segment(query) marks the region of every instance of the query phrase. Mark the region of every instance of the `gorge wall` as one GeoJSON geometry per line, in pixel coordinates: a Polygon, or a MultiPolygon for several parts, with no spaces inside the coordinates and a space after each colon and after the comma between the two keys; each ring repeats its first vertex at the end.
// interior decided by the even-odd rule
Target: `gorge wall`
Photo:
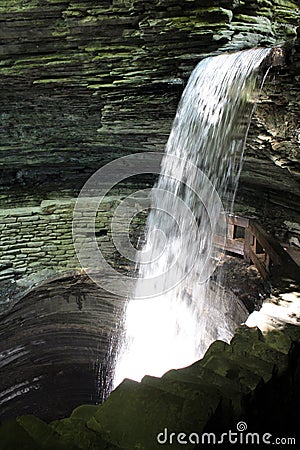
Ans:
{"type": "MultiPolygon", "coordinates": [[[[185,1],[161,0],[146,2],[133,0],[87,1],[83,2],[58,0],[7,0],[0,3],[0,22],[1,56],[0,73],[1,117],[0,204],[2,208],[2,256],[2,280],[29,271],[22,263],[22,254],[29,256],[27,265],[40,270],[45,266],[66,267],[71,254],[70,227],[64,216],[53,220],[39,209],[42,201],[74,198],[88,177],[99,167],[120,156],[141,151],[163,151],[180,96],[190,73],[199,60],[209,55],[257,46],[286,45],[286,66],[270,72],[251,126],[236,208],[238,212],[257,215],[283,241],[292,240],[298,246],[299,227],[299,122],[299,86],[300,68],[298,30],[299,10],[295,1],[272,0],[193,0],[185,1]],[[43,236],[43,232],[56,240],[56,258],[43,236]],[[38,236],[41,245],[34,244],[38,236]]],[[[147,184],[147,179],[138,180],[138,187],[147,184]]]]}
{"type": "MultiPolygon", "coordinates": [[[[0,118],[1,122],[0,161],[0,249],[1,317],[2,373],[0,395],[6,417],[18,415],[23,397],[26,411],[29,404],[40,406],[41,396],[48,407],[63,417],[68,409],[81,402],[97,402],[99,398],[99,371],[103,369],[118,308],[122,307],[112,295],[74,272],[80,268],[75,255],[71,234],[73,209],[77,195],[87,178],[98,168],[118,157],[141,151],[163,151],[181,94],[192,70],[199,61],[206,56],[258,46],[284,45],[286,58],[285,66],[271,68],[251,124],[236,206],[237,212],[258,217],[280,240],[297,246],[300,239],[299,145],[300,71],[299,36],[299,8],[295,0],[105,0],[101,1],[45,0],[0,0],[0,118]],[[61,403],[61,394],[67,390],[66,404],[61,403]],[[53,397],[49,405],[49,384],[53,397]],[[14,400],[12,413],[10,406],[11,395],[14,400]]],[[[151,186],[153,179],[143,176],[115,188],[98,213],[96,224],[97,239],[109,262],[119,270],[128,270],[128,262],[120,258],[110,238],[110,222],[114,208],[122,197],[138,188],[151,186]]],[[[142,220],[136,216],[131,231],[133,242],[142,220]]],[[[228,377],[241,372],[229,364],[228,377]]]]}

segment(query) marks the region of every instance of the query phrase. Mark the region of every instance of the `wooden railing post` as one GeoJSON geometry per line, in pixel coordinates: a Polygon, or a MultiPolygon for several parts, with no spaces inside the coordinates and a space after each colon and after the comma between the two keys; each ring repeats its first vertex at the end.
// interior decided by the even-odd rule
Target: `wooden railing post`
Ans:
{"type": "Polygon", "coordinates": [[[256,267],[263,279],[269,278],[274,273],[280,273],[286,277],[300,281],[300,268],[290,256],[277,241],[262,228],[255,220],[241,217],[230,214],[227,217],[228,228],[227,229],[225,247],[223,241],[220,236],[215,236],[215,245],[224,250],[237,255],[242,255],[248,263],[252,262],[256,267]],[[237,231],[237,227],[244,228],[244,237],[240,237],[237,231]]]}
{"type": "Polygon", "coordinates": [[[245,229],[244,249],[244,259],[249,263],[251,262],[250,253],[250,249],[252,245],[253,247],[254,241],[254,237],[248,227],[246,228],[245,229]]]}

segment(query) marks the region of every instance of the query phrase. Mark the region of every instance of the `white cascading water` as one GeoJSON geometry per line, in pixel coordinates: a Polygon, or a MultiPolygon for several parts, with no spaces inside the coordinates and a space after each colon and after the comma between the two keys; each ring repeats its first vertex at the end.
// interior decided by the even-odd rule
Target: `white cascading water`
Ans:
{"type": "Polygon", "coordinates": [[[229,342],[236,327],[229,318],[226,303],[219,288],[211,289],[210,282],[204,282],[212,272],[217,253],[213,245],[213,236],[217,230],[222,212],[216,191],[228,210],[233,200],[241,168],[243,149],[258,88],[262,81],[260,75],[262,63],[270,53],[269,49],[259,48],[240,52],[210,57],[200,62],[191,75],[180,102],[162,162],[161,174],[151,196],[152,206],[147,220],[145,245],[142,251],[138,267],[139,277],[137,281],[134,294],[128,302],[124,320],[124,337],[116,363],[114,386],[118,385],[125,377],[139,381],[145,375],[160,376],[169,369],[184,367],[201,358],[212,341],[219,339],[229,342]]]}

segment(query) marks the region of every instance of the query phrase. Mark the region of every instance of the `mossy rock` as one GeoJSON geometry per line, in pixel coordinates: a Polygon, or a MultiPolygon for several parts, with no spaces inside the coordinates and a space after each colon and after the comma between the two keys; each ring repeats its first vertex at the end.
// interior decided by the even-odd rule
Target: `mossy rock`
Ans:
{"type": "Polygon", "coordinates": [[[182,419],[182,423],[189,423],[191,430],[196,429],[200,432],[204,427],[221,400],[222,396],[218,389],[214,386],[208,383],[189,382],[180,380],[176,380],[146,376],[142,379],[142,384],[153,387],[164,392],[176,395],[184,399],[182,419]]]}
{"type": "Polygon", "coordinates": [[[184,399],[193,399],[196,397],[201,397],[204,393],[206,397],[215,396],[220,400],[220,396],[216,388],[210,384],[197,383],[197,379],[194,383],[192,380],[188,381],[178,379],[178,380],[171,379],[165,378],[158,378],[150,376],[145,376],[142,380],[142,384],[149,386],[151,386],[164,392],[168,392],[184,399]]]}
{"type": "MultiPolygon", "coordinates": [[[[237,366],[241,367],[239,372],[244,370],[249,373],[259,376],[265,376],[268,380],[273,373],[274,362],[261,359],[250,352],[248,353],[242,352],[243,344],[241,344],[241,348],[238,348],[237,341],[238,343],[238,336],[235,342],[235,347],[222,341],[217,341],[213,342],[205,354],[203,359],[192,365],[190,369],[205,368],[209,368],[222,376],[227,376],[227,368],[231,372],[231,368],[226,367],[232,363],[236,370],[237,366]],[[223,367],[222,362],[222,360],[227,365],[223,367]],[[240,351],[233,351],[238,349],[240,351]]],[[[249,339],[251,342],[251,335],[249,335],[249,339]]]]}
{"type": "Polygon", "coordinates": [[[214,22],[220,23],[225,22],[231,22],[233,15],[232,11],[230,10],[219,7],[215,7],[209,8],[206,9],[202,7],[194,11],[195,15],[196,13],[197,18],[199,17],[203,20],[209,24],[213,23],[214,22]]]}
{"type": "Polygon", "coordinates": [[[71,448],[75,446],[80,449],[85,450],[116,450],[119,448],[112,445],[102,439],[100,435],[89,429],[84,421],[80,419],[70,418],[55,421],[50,424],[54,431],[58,433],[66,444],[71,448]]]}
{"type": "Polygon", "coordinates": [[[291,339],[289,340],[297,342],[300,338],[300,327],[299,325],[291,324],[287,323],[284,327],[282,331],[283,331],[285,335],[286,335],[291,339]]]}
{"type": "Polygon", "coordinates": [[[81,420],[86,422],[88,420],[96,413],[99,407],[100,406],[95,405],[91,405],[85,404],[87,405],[81,405],[74,409],[70,417],[73,419],[76,419],[81,420]]]}
{"type": "Polygon", "coordinates": [[[14,420],[10,420],[1,425],[0,430],[0,450],[39,450],[41,449],[40,445],[35,442],[29,435],[21,425],[14,420]]]}
{"type": "Polygon", "coordinates": [[[36,444],[40,450],[44,449],[47,450],[78,450],[78,447],[74,446],[70,446],[68,441],[64,442],[60,435],[57,433],[48,425],[40,419],[32,415],[25,415],[17,418],[17,422],[28,434],[36,444]]]}
{"type": "Polygon", "coordinates": [[[19,1],[21,0],[2,0],[1,3],[0,8],[0,12],[5,12],[5,13],[22,11],[27,10],[33,9],[41,5],[41,2],[38,0],[25,0],[19,1]]]}
{"type": "MultiPolygon", "coordinates": [[[[133,449],[145,450],[161,448],[156,439],[157,435],[166,428],[176,432],[184,431],[183,414],[184,416],[183,407],[185,402],[183,398],[127,379],[125,379],[98,410],[96,414],[86,423],[88,427],[98,433],[106,440],[116,445],[125,450],[135,450],[133,449]]],[[[199,410],[195,406],[194,415],[199,414],[199,410]]]]}
{"type": "Polygon", "coordinates": [[[206,360],[204,366],[215,372],[221,376],[234,380],[247,387],[251,390],[255,388],[262,380],[262,375],[255,373],[250,368],[245,368],[241,362],[232,361],[225,355],[220,357],[213,356],[206,360]]]}
{"type": "Polygon", "coordinates": [[[291,346],[292,342],[300,340],[300,327],[293,325],[287,324],[280,329],[276,329],[264,334],[264,342],[271,348],[286,355],[289,353],[291,346]]]}
{"type": "Polygon", "coordinates": [[[230,351],[234,354],[240,355],[246,358],[256,358],[275,365],[279,373],[285,370],[287,366],[287,358],[286,354],[279,351],[275,348],[270,347],[265,340],[264,336],[258,328],[250,328],[246,326],[239,327],[230,344],[230,351]]]}
{"type": "Polygon", "coordinates": [[[242,387],[238,381],[225,378],[214,372],[206,367],[199,367],[196,372],[194,369],[191,373],[187,368],[169,371],[163,375],[162,379],[171,380],[187,383],[198,384],[202,386],[208,385],[212,387],[216,387],[220,391],[225,392],[224,395],[231,395],[242,392],[247,393],[249,389],[243,391],[242,387]]]}

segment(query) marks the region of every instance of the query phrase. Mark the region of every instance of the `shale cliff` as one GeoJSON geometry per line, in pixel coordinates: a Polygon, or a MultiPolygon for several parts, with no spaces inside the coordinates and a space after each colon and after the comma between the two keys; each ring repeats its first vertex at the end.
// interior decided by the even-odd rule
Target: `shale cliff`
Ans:
{"type": "MultiPolygon", "coordinates": [[[[156,0],[146,2],[137,0],[78,1],[54,0],[0,0],[0,32],[1,46],[0,79],[1,111],[1,168],[0,199],[2,206],[39,205],[42,200],[59,196],[74,196],[91,173],[98,167],[119,156],[139,151],[158,150],[163,151],[180,96],[190,73],[198,61],[209,55],[257,46],[287,45],[287,66],[270,74],[251,129],[242,181],[242,200],[257,206],[257,190],[259,201],[276,203],[295,212],[298,208],[299,193],[295,199],[297,177],[299,173],[299,124],[296,119],[299,112],[299,48],[296,44],[299,21],[299,10],[296,1],[272,0],[156,0]]],[[[265,215],[264,206],[260,205],[258,214],[265,215]]]]}

